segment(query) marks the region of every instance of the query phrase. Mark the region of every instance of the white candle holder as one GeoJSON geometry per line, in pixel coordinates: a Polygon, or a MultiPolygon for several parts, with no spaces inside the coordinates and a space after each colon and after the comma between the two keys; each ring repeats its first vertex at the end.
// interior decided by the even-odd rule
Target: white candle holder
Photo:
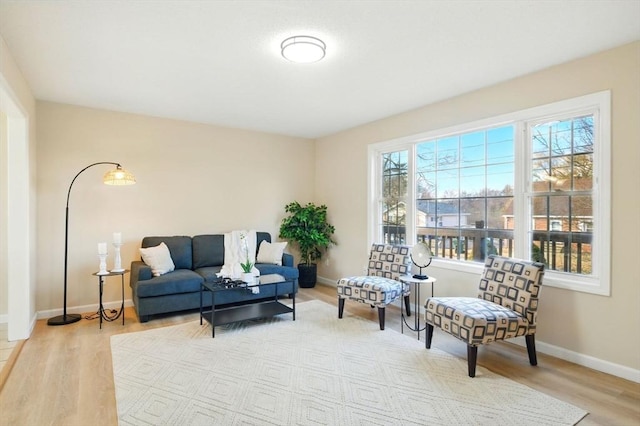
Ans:
{"type": "Polygon", "coordinates": [[[107,275],[110,273],[107,269],[106,261],[107,255],[106,253],[102,254],[98,254],[98,256],[100,260],[99,269],[99,273],[98,271],[97,275],[107,275]]]}
{"type": "Polygon", "coordinates": [[[115,249],[115,251],[114,268],[110,271],[113,272],[123,272],[125,268],[122,268],[121,261],[120,248],[122,245],[122,243],[118,243],[114,242],[113,245],[115,249]]]}

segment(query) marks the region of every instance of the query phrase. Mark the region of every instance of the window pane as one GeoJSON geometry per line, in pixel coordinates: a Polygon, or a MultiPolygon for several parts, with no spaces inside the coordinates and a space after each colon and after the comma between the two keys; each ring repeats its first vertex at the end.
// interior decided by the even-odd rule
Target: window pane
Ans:
{"type": "Polygon", "coordinates": [[[397,198],[406,196],[407,186],[407,175],[408,171],[407,166],[407,151],[396,152],[383,155],[383,169],[382,196],[386,198],[397,198]]]}
{"type": "Polygon", "coordinates": [[[436,221],[436,204],[435,200],[417,200],[417,209],[416,225],[419,227],[435,227],[436,221]]]}
{"type": "Polygon", "coordinates": [[[484,132],[476,132],[471,134],[461,135],[461,167],[466,167],[470,166],[483,165],[485,164],[485,136],[484,132]]]}
{"type": "Polygon", "coordinates": [[[553,157],[550,162],[551,166],[549,175],[547,178],[551,187],[551,191],[565,191],[571,189],[572,177],[572,173],[571,169],[572,157],[570,156],[553,157]]]}
{"type": "Polygon", "coordinates": [[[434,170],[436,166],[436,144],[433,142],[426,142],[417,145],[416,152],[416,168],[417,172],[423,172],[425,171],[434,170]]]}
{"type": "Polygon", "coordinates": [[[591,192],[593,188],[593,116],[589,115],[535,126],[530,129],[532,162],[532,192],[541,194],[531,198],[532,222],[532,258],[541,257],[551,270],[583,274],[591,274],[591,246],[593,227],[593,204],[591,192]]]}
{"type": "Polygon", "coordinates": [[[460,169],[460,188],[461,190],[460,195],[465,197],[472,196],[485,196],[485,175],[486,169],[484,165],[479,167],[468,167],[460,169]]]}
{"type": "Polygon", "coordinates": [[[548,214],[548,196],[537,196],[532,198],[532,231],[548,231],[549,227],[547,214],[548,214]]]}
{"type": "Polygon", "coordinates": [[[459,194],[459,186],[458,169],[449,169],[447,170],[438,170],[436,178],[436,192],[437,198],[457,198],[459,194]]]}
{"type": "Polygon", "coordinates": [[[514,145],[514,128],[510,125],[420,143],[417,147],[417,169],[416,173],[417,211],[416,221],[418,240],[428,242],[438,256],[463,260],[482,262],[486,255],[502,250],[508,255],[513,255],[513,229],[514,145]]]}
{"type": "Polygon", "coordinates": [[[549,198],[549,220],[548,229],[552,231],[568,231],[569,227],[570,197],[566,196],[553,196],[549,198]],[[552,228],[552,222],[556,224],[552,228]]]}
{"type": "Polygon", "coordinates": [[[532,158],[546,157],[550,155],[550,136],[549,134],[550,130],[548,125],[544,124],[536,126],[532,129],[532,158]]]}
{"type": "Polygon", "coordinates": [[[437,163],[436,167],[441,170],[446,169],[452,169],[458,167],[458,161],[459,157],[458,150],[458,137],[453,137],[451,138],[442,139],[437,141],[437,163]]]}
{"type": "Polygon", "coordinates": [[[403,244],[406,240],[406,199],[408,183],[408,150],[382,154],[382,180],[381,185],[382,225],[382,238],[385,243],[396,244],[403,244]]]}
{"type": "Polygon", "coordinates": [[[593,184],[592,180],[593,174],[593,154],[584,154],[582,155],[577,155],[573,156],[573,190],[580,191],[591,190],[593,184]]]}
{"type": "Polygon", "coordinates": [[[514,167],[513,163],[505,163],[507,164],[502,164],[487,166],[486,178],[487,182],[487,195],[513,195],[514,177],[514,167]]]}
{"type": "Polygon", "coordinates": [[[513,197],[502,197],[500,198],[488,198],[487,203],[486,226],[490,229],[514,229],[508,227],[513,225],[508,219],[513,217],[513,197]]]}
{"type": "Polygon", "coordinates": [[[511,125],[487,131],[487,164],[504,163],[512,163],[514,160],[513,128],[513,127],[511,125]]]}
{"type": "Polygon", "coordinates": [[[542,158],[533,160],[532,169],[532,192],[549,192],[551,187],[550,176],[550,163],[548,158],[542,158]]]}
{"type": "Polygon", "coordinates": [[[571,230],[574,232],[593,232],[593,201],[591,196],[573,196],[571,202],[571,209],[572,213],[571,220],[571,230]]]}
{"type": "Polygon", "coordinates": [[[486,218],[485,214],[486,210],[486,198],[466,198],[460,200],[460,206],[461,216],[463,219],[462,227],[485,228],[486,218]]]}
{"type": "Polygon", "coordinates": [[[416,191],[418,199],[431,198],[436,198],[435,188],[436,176],[435,172],[418,172],[416,179],[416,191]]]}
{"type": "Polygon", "coordinates": [[[571,121],[563,121],[553,124],[550,128],[550,135],[549,140],[551,144],[551,155],[564,155],[571,154],[572,150],[572,136],[571,121]]]}
{"type": "Polygon", "coordinates": [[[436,209],[436,217],[435,219],[437,227],[458,227],[460,218],[459,217],[459,213],[458,200],[437,200],[436,209]]]}
{"type": "Polygon", "coordinates": [[[593,121],[593,116],[587,116],[585,117],[576,118],[573,123],[574,127],[574,153],[593,153],[593,144],[594,140],[593,129],[594,128],[593,121]]]}

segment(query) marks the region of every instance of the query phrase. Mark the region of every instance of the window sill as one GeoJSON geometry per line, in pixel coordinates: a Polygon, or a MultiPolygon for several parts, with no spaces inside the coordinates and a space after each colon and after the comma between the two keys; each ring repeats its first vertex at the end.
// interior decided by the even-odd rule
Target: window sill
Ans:
{"type": "MultiPolygon", "coordinates": [[[[546,286],[568,290],[603,296],[610,296],[610,289],[608,281],[604,282],[598,278],[587,276],[579,276],[555,271],[551,271],[547,269],[543,280],[543,286],[546,286]]],[[[432,266],[443,269],[456,271],[480,276],[484,268],[484,263],[478,262],[468,262],[434,258],[432,266]]]]}

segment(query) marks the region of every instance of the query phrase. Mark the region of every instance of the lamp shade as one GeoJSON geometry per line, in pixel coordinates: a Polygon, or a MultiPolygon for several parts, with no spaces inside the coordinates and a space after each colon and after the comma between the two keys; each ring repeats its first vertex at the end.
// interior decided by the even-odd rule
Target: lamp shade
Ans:
{"type": "Polygon", "coordinates": [[[103,179],[103,183],[109,185],[131,185],[136,183],[134,175],[124,169],[118,164],[115,169],[109,171],[104,175],[103,179]]]}
{"type": "Polygon", "coordinates": [[[281,53],[284,58],[292,62],[301,63],[310,63],[318,61],[325,57],[326,46],[324,42],[317,38],[309,36],[295,36],[285,39],[281,44],[281,53]]]}

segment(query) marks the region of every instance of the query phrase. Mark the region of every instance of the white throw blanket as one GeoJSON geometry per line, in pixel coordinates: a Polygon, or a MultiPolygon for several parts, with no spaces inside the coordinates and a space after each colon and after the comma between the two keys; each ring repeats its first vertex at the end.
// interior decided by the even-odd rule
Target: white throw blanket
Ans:
{"type": "MultiPolygon", "coordinates": [[[[224,264],[221,270],[217,275],[220,277],[229,277],[233,279],[238,279],[242,278],[243,270],[240,263],[246,263],[247,259],[253,264],[255,264],[256,244],[257,239],[255,230],[237,230],[224,234],[224,245],[225,249],[224,256],[224,264]]],[[[251,272],[255,275],[259,273],[257,268],[254,265],[251,272]]]]}

